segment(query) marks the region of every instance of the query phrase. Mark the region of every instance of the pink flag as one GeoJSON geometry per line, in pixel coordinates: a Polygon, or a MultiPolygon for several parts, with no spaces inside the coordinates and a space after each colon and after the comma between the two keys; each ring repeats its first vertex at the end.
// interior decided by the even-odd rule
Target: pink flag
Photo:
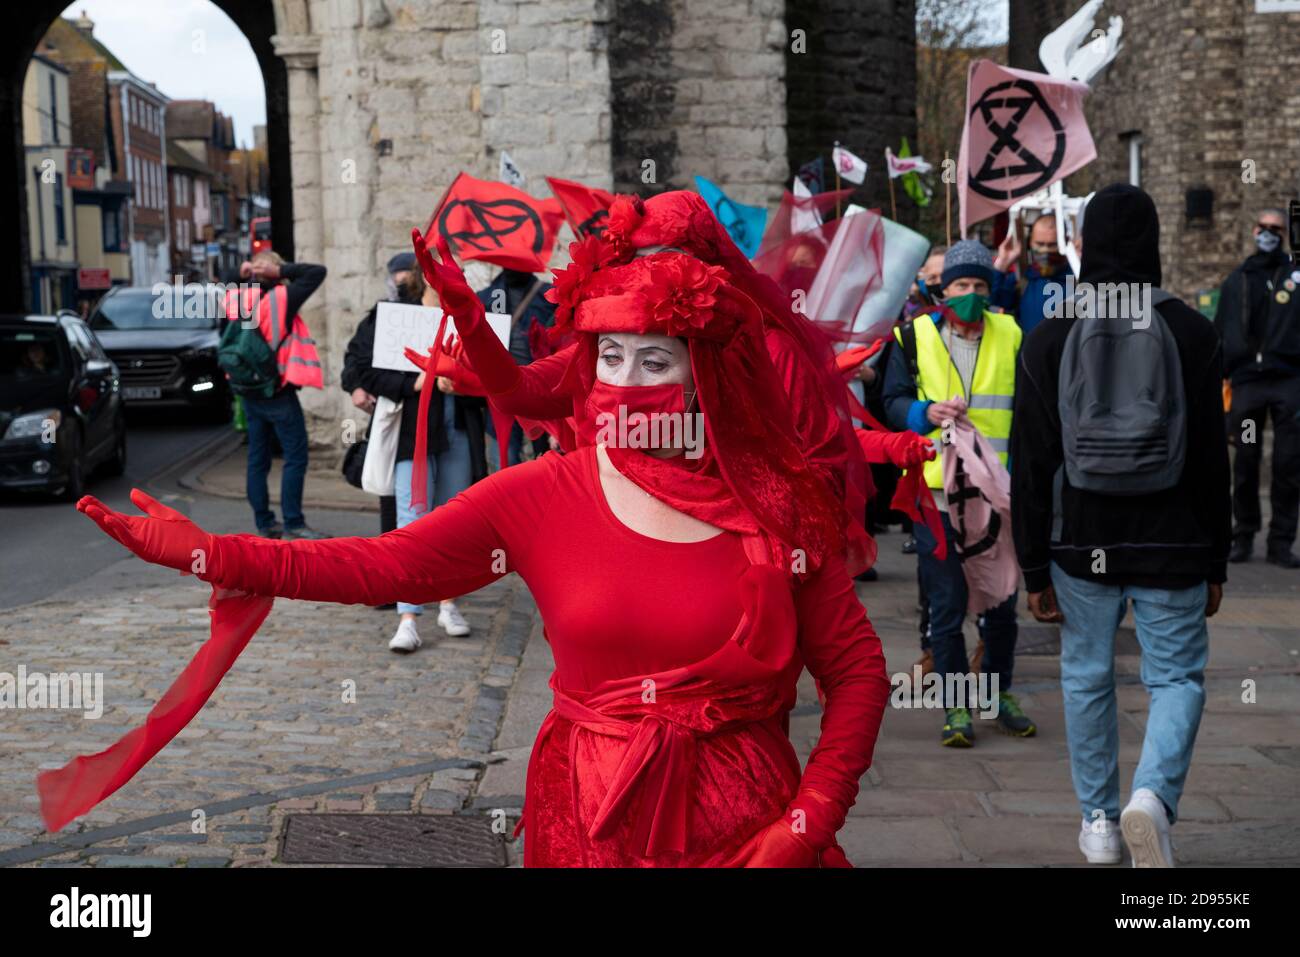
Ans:
{"type": "Polygon", "coordinates": [[[1096,158],[1095,146],[1084,117],[1083,100],[1088,88],[1086,84],[1055,79],[1049,75],[1011,69],[983,59],[972,62],[968,78],[967,109],[958,168],[961,231],[964,236],[969,225],[990,217],[1071,174],[1096,158]]]}

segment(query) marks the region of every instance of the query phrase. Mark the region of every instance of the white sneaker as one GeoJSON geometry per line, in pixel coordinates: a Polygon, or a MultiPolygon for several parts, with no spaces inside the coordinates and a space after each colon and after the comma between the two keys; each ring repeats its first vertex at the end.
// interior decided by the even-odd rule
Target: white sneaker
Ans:
{"type": "Polygon", "coordinates": [[[1104,819],[1093,821],[1084,818],[1078,840],[1079,849],[1090,864],[1117,864],[1121,862],[1122,854],[1120,837],[1114,824],[1104,819]]]}
{"type": "Polygon", "coordinates": [[[1165,807],[1157,795],[1149,788],[1140,788],[1133,793],[1129,803],[1121,814],[1121,827],[1124,839],[1129,849],[1133,867],[1175,867],[1170,839],[1170,825],[1165,807]]]}
{"type": "Polygon", "coordinates": [[[462,637],[467,636],[471,633],[471,629],[457,607],[453,602],[442,602],[440,608],[437,623],[450,637],[462,637]]]}
{"type": "Polygon", "coordinates": [[[409,653],[420,647],[422,642],[417,632],[414,621],[409,619],[403,619],[400,623],[389,643],[390,651],[409,653]]]}

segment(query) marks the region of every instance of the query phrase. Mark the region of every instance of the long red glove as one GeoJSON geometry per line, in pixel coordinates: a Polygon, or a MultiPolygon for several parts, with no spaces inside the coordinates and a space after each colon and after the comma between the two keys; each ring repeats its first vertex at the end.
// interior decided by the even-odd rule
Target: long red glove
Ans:
{"type": "MultiPolygon", "coordinates": [[[[37,784],[42,816],[48,831],[52,834],[114,793],[182,730],[205,703],[271,610],[273,598],[214,588],[209,604],[211,620],[210,636],[147,716],[144,724],[133,729],[108,748],[96,754],[77,756],[59,769],[38,773],[37,784]]],[[[130,516],[113,511],[92,496],[79,500],[77,508],[95,521],[104,531],[143,559],[187,572],[203,575],[214,538],[180,514],[135,488],[130,497],[146,516],[130,516]]]]}
{"type": "MultiPolygon", "coordinates": [[[[460,361],[462,349],[461,340],[457,338],[449,348],[450,356],[446,350],[438,356],[432,375],[451,380],[454,392],[462,395],[477,396],[481,397],[487,395],[480,379],[475,373],[460,361]]],[[[404,351],[406,358],[423,371],[429,373],[430,356],[407,347],[404,351]]]]}
{"type": "Polygon", "coordinates": [[[851,867],[843,851],[835,841],[836,822],[831,819],[836,816],[832,803],[819,792],[802,788],[780,817],[752,837],[726,862],[726,866],[795,868],[820,867],[851,867]]]}
{"type": "Polygon", "coordinates": [[[140,489],[132,489],[130,499],[146,515],[132,516],[114,511],[96,498],[87,495],[77,502],[77,509],[93,520],[109,535],[144,560],[176,569],[186,574],[202,574],[206,569],[207,558],[211,553],[211,537],[181,513],[157,501],[140,489]]]}
{"type": "Polygon", "coordinates": [[[856,428],[855,432],[867,461],[874,464],[890,463],[900,468],[909,469],[919,466],[922,462],[934,459],[937,453],[931,440],[908,430],[894,433],[856,428]]]}
{"type": "Polygon", "coordinates": [[[465,356],[488,394],[508,393],[518,385],[521,375],[518,365],[487,322],[484,306],[468,284],[462,271],[456,264],[446,242],[441,236],[437,236],[437,247],[441,262],[434,258],[418,229],[412,229],[412,244],[426,280],[437,293],[443,309],[452,317],[458,334],[464,345],[465,356]]]}
{"type": "Polygon", "coordinates": [[[835,366],[837,371],[847,378],[853,377],[859,367],[883,348],[887,340],[883,337],[876,340],[869,345],[852,347],[837,354],[835,358],[835,366]]]}

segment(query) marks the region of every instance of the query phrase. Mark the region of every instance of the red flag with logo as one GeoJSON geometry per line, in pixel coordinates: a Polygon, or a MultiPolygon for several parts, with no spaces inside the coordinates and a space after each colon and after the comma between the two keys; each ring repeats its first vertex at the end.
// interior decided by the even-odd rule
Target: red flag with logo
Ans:
{"type": "Polygon", "coordinates": [[[535,273],[545,271],[554,247],[556,234],[564,217],[560,205],[555,199],[539,199],[504,183],[485,181],[460,173],[446,192],[425,230],[426,235],[435,228],[460,259],[485,261],[506,268],[535,273]]]}
{"type": "Polygon", "coordinates": [[[590,187],[574,182],[546,176],[547,182],[563,210],[564,215],[575,234],[581,238],[591,235],[599,235],[604,229],[604,221],[608,211],[614,200],[614,194],[598,188],[590,187]]]}
{"type": "Polygon", "coordinates": [[[965,236],[968,226],[990,217],[1075,172],[1096,158],[1096,149],[1084,116],[1083,101],[1089,89],[1085,83],[1057,79],[1044,74],[1012,69],[983,59],[972,62],[968,76],[967,105],[958,168],[961,233],[965,236]]]}

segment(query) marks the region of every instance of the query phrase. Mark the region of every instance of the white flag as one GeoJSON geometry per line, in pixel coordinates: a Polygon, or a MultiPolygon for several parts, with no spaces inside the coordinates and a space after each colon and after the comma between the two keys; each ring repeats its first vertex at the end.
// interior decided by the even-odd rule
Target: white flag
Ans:
{"type": "Polygon", "coordinates": [[[932,171],[932,165],[919,156],[914,156],[902,158],[896,156],[889,147],[886,147],[886,155],[889,175],[892,180],[911,173],[927,173],[932,171]]]}
{"type": "Polygon", "coordinates": [[[499,173],[499,180],[515,188],[523,188],[525,180],[524,176],[507,152],[502,150],[500,154],[499,173]]]}
{"type": "MultiPolygon", "coordinates": [[[[791,213],[791,232],[796,234],[814,229],[822,225],[822,217],[812,204],[806,204],[806,208],[801,208],[801,204],[795,204],[791,213]]],[[[793,181],[792,194],[798,199],[811,199],[813,195],[807,186],[797,175],[793,181]]]]}
{"type": "Polygon", "coordinates": [[[855,184],[862,184],[868,171],[868,163],[847,150],[837,145],[833,148],[833,163],[840,177],[855,184]]]}

